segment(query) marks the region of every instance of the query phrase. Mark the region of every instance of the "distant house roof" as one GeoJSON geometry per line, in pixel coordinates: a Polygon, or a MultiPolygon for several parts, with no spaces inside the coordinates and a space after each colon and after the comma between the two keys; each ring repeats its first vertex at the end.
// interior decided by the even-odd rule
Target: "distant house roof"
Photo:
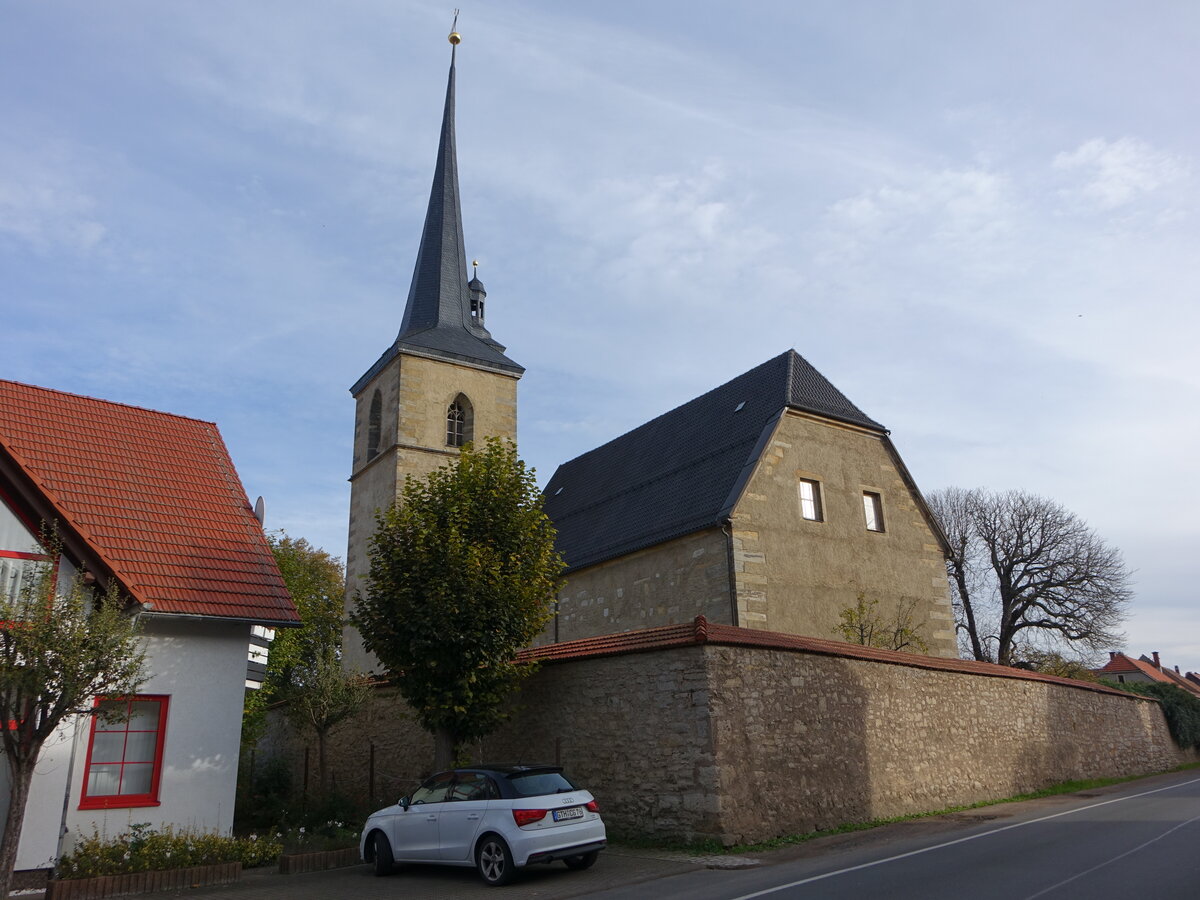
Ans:
{"type": "Polygon", "coordinates": [[[79,536],[136,601],[152,604],[152,612],[218,617],[282,625],[299,622],[296,611],[215,424],[0,379],[0,451],[33,486],[61,524],[79,536]]]}
{"type": "Polygon", "coordinates": [[[1151,680],[1162,683],[1172,683],[1171,679],[1167,677],[1149,661],[1145,661],[1128,656],[1122,652],[1115,652],[1110,654],[1110,659],[1108,663],[1095,671],[1099,675],[1140,674],[1146,676],[1151,680]]]}
{"type": "Polygon", "coordinates": [[[796,409],[886,434],[884,426],[867,416],[795,351],[791,350],[559,467],[545,489],[545,509],[558,531],[558,547],[571,571],[719,524],[730,511],[762,450],[769,428],[785,409],[796,409]]]}
{"type": "Polygon", "coordinates": [[[1185,676],[1144,656],[1136,659],[1121,652],[1112,652],[1108,664],[1094,671],[1100,676],[1115,675],[1140,674],[1155,682],[1175,685],[1194,694],[1200,695],[1200,682],[1189,673],[1185,676]]]}

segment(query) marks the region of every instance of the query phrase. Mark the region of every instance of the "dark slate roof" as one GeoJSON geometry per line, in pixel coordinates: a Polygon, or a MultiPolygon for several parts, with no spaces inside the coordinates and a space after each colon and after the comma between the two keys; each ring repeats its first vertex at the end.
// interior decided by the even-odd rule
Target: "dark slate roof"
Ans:
{"type": "Polygon", "coordinates": [[[720,386],[559,467],[545,490],[545,509],[558,530],[558,547],[571,571],[718,524],[732,509],[769,433],[768,426],[788,407],[886,433],[886,429],[863,413],[793,349],[720,386]]]}
{"type": "Polygon", "coordinates": [[[395,342],[350,390],[356,395],[376,373],[402,350],[468,363],[519,375],[525,370],[505,355],[504,348],[471,313],[457,168],[454,120],[455,108],[455,68],[452,55],[440,139],[431,192],[414,271],[399,333],[395,342]]]}

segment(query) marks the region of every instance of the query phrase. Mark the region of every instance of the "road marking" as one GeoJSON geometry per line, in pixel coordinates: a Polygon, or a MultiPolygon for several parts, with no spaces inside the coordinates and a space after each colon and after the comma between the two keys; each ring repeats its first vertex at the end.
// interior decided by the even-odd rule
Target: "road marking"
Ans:
{"type": "Polygon", "coordinates": [[[912,857],[1023,827],[1069,815],[1190,785],[1200,783],[1200,777],[1185,782],[1093,804],[993,829],[988,831],[897,855],[809,877],[737,897],[731,900],[750,900],[793,888],[912,857]]]}
{"type": "Polygon", "coordinates": [[[1200,816],[1196,816],[1186,822],[1180,823],[1148,841],[1142,844],[1075,875],[1029,896],[1024,900],[1033,900],[1089,874],[1105,867],[1127,856],[1134,854],[1178,830],[1194,823],[1200,821],[1200,816]]]}

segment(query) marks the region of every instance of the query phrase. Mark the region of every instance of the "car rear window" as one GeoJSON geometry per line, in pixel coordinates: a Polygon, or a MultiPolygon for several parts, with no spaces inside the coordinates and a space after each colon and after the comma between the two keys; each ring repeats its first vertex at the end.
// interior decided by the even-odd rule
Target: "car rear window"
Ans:
{"type": "Polygon", "coordinates": [[[561,772],[541,772],[515,773],[508,776],[509,780],[518,796],[529,797],[572,791],[577,789],[561,772]]]}

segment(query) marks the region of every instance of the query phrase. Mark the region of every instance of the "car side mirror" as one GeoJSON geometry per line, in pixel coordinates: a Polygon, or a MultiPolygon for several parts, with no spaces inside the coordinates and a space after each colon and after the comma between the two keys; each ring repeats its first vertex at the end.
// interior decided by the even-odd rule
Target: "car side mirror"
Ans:
{"type": "Polygon", "coordinates": [[[405,811],[409,808],[410,804],[410,799],[407,795],[398,801],[398,805],[405,811]]]}

